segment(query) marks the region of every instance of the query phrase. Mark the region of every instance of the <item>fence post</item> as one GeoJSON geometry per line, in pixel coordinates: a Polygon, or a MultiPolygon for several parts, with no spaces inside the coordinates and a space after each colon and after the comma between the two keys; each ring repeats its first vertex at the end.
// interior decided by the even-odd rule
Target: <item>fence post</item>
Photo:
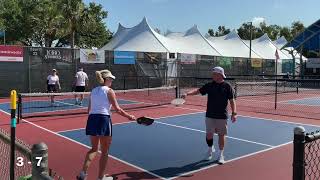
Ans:
{"type": "Polygon", "coordinates": [[[305,155],[304,149],[305,145],[305,131],[304,127],[300,126],[294,128],[294,139],[293,144],[294,148],[293,157],[293,180],[304,180],[305,174],[305,165],[304,161],[305,155]]]}
{"type": "Polygon", "coordinates": [[[49,176],[48,165],[48,148],[46,144],[42,142],[41,143],[33,145],[31,150],[32,154],[32,180],[54,180],[49,176]]]}

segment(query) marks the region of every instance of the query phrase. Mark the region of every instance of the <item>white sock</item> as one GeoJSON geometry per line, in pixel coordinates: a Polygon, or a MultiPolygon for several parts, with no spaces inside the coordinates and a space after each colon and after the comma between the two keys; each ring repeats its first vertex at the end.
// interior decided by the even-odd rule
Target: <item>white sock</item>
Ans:
{"type": "Polygon", "coordinates": [[[224,150],[220,150],[219,155],[220,156],[218,157],[223,156],[223,154],[224,150]]]}

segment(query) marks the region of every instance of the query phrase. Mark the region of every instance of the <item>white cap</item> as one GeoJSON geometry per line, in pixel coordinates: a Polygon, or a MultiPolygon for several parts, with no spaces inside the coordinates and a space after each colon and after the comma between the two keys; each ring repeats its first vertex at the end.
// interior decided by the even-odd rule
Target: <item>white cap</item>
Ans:
{"type": "Polygon", "coordinates": [[[96,71],[96,77],[98,81],[98,82],[102,83],[105,81],[102,79],[108,78],[115,79],[115,77],[116,76],[112,75],[111,71],[107,70],[102,70],[100,71],[96,71]]]}
{"type": "Polygon", "coordinates": [[[224,69],[222,67],[216,66],[218,67],[214,67],[212,70],[212,72],[218,73],[222,75],[224,79],[225,77],[226,79],[226,77],[224,73],[224,69]]]}
{"type": "Polygon", "coordinates": [[[58,70],[55,69],[53,69],[51,70],[56,72],[58,70]]]}

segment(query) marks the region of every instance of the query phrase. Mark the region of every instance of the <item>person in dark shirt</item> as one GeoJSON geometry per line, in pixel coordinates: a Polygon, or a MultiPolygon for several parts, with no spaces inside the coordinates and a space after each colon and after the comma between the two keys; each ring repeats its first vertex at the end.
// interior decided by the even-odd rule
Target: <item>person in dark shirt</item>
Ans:
{"type": "Polygon", "coordinates": [[[224,81],[225,76],[223,67],[214,67],[212,70],[212,82],[206,84],[198,89],[192,90],[182,95],[182,98],[185,98],[190,95],[195,95],[199,94],[203,95],[207,95],[207,99],[206,120],[205,118],[206,126],[206,141],[208,145],[208,152],[206,158],[207,160],[211,160],[215,149],[213,145],[213,137],[214,133],[218,133],[219,139],[218,143],[219,145],[219,151],[217,151],[217,160],[219,164],[223,164],[225,162],[223,153],[225,144],[225,137],[227,134],[228,104],[229,100],[232,112],[231,117],[231,121],[234,123],[237,117],[236,108],[236,103],[234,97],[234,92],[232,87],[229,83],[224,81]]]}

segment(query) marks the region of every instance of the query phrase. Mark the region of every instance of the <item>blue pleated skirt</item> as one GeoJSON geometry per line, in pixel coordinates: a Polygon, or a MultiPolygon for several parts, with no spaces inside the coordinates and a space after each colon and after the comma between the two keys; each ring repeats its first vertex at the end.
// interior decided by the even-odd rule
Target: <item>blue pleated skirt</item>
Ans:
{"type": "Polygon", "coordinates": [[[111,119],[109,115],[97,114],[90,114],[88,117],[86,128],[86,135],[97,136],[112,136],[112,123],[111,119]]]}

